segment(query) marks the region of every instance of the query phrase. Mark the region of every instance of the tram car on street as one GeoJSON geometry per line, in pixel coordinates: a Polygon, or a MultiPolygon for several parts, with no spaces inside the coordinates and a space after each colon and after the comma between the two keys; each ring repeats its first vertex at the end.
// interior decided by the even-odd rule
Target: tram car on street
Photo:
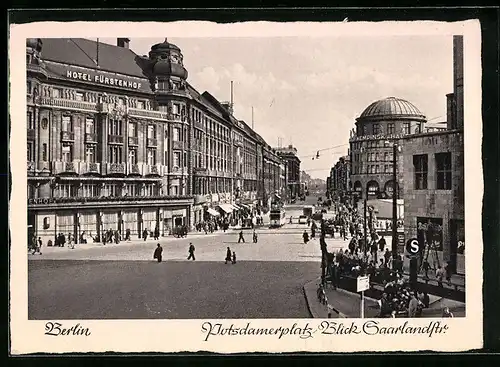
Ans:
{"type": "Polygon", "coordinates": [[[270,211],[270,228],[278,228],[282,226],[286,223],[286,213],[283,207],[280,209],[275,209],[270,211]]]}

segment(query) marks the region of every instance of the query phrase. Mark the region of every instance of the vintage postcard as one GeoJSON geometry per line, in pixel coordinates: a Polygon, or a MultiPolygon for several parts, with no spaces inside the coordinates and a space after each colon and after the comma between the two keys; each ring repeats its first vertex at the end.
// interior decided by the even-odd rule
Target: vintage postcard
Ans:
{"type": "Polygon", "coordinates": [[[478,20],[453,23],[425,22],[254,23],[220,24],[205,22],[144,23],[80,22],[12,25],[10,29],[10,158],[12,177],[10,204],[11,257],[10,322],[12,354],[88,352],[312,352],[463,351],[482,348],[482,250],[481,207],[483,191],[481,160],[481,40],[478,20]]]}

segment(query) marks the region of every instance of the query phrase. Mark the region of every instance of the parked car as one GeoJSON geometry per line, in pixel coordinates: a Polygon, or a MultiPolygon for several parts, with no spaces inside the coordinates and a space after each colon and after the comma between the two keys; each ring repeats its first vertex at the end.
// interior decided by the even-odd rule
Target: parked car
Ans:
{"type": "Polygon", "coordinates": [[[299,216],[299,224],[307,224],[307,221],[308,217],[304,215],[300,215],[302,216],[299,216]]]}

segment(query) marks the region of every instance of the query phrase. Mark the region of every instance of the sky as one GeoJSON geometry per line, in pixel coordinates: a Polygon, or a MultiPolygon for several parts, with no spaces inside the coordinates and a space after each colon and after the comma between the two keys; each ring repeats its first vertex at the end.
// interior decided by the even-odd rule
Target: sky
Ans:
{"type": "MultiPolygon", "coordinates": [[[[377,100],[392,96],[408,100],[423,112],[431,122],[446,121],[446,94],[453,92],[452,36],[431,36],[325,37],[168,38],[169,42],[178,46],[183,53],[184,65],[188,72],[188,82],[200,92],[208,91],[220,101],[228,101],[230,97],[230,81],[234,81],[234,116],[252,126],[252,106],[254,111],[254,129],[272,146],[277,146],[279,137],[282,145],[292,144],[297,148],[302,168],[313,177],[326,179],[332,166],[340,156],[347,154],[349,134],[354,125],[356,119],[369,104],[377,100]],[[312,160],[317,150],[330,149],[320,153],[320,158],[312,160]]],[[[138,55],[147,55],[152,45],[163,42],[165,38],[131,38],[130,47],[138,55]]],[[[116,44],[116,39],[101,39],[101,42],[116,44]]]]}

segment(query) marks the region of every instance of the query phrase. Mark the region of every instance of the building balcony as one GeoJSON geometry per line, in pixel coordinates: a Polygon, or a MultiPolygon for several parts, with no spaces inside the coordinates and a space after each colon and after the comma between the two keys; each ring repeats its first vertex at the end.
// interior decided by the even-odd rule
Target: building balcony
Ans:
{"type": "Polygon", "coordinates": [[[107,163],[106,166],[106,174],[125,174],[125,163],[107,163]]]}
{"type": "Polygon", "coordinates": [[[205,167],[194,167],[193,169],[193,173],[204,174],[207,172],[207,168],[205,167]]]}
{"type": "Polygon", "coordinates": [[[124,140],[123,136],[119,135],[108,135],[108,143],[111,144],[123,144],[124,140]]]}
{"type": "Polygon", "coordinates": [[[143,174],[143,165],[127,163],[127,174],[130,175],[137,175],[142,176],[143,174]]]}
{"type": "Polygon", "coordinates": [[[172,144],[172,148],[178,150],[183,150],[184,146],[184,142],[180,141],[173,141],[172,144]]]}
{"type": "Polygon", "coordinates": [[[150,165],[146,164],[145,166],[144,164],[144,175],[149,176],[163,176],[164,172],[163,171],[163,167],[165,166],[159,165],[150,165]]]}
{"type": "Polygon", "coordinates": [[[187,167],[172,167],[171,172],[171,173],[181,175],[181,174],[183,175],[188,173],[188,171],[187,167]]]}
{"type": "Polygon", "coordinates": [[[34,129],[27,129],[27,139],[30,140],[35,140],[36,136],[35,131],[34,129]]]}
{"type": "Polygon", "coordinates": [[[36,169],[36,166],[34,161],[27,161],[27,170],[28,174],[34,174],[36,169]]]}
{"type": "Polygon", "coordinates": [[[74,134],[73,132],[63,131],[61,133],[61,141],[65,141],[72,142],[74,141],[74,134]]]}
{"type": "Polygon", "coordinates": [[[168,114],[167,112],[157,111],[148,110],[133,108],[129,108],[127,113],[131,116],[138,117],[145,117],[150,119],[163,120],[168,120],[168,114]]]}
{"type": "Polygon", "coordinates": [[[138,137],[128,137],[128,145],[131,146],[136,146],[140,145],[138,143],[138,137]]]}
{"type": "Polygon", "coordinates": [[[42,106],[53,107],[57,107],[65,109],[76,110],[83,110],[95,112],[99,112],[98,111],[97,103],[62,99],[60,98],[43,97],[39,97],[36,102],[42,106]]]}
{"type": "Polygon", "coordinates": [[[203,131],[205,131],[204,125],[200,122],[196,122],[196,120],[193,124],[195,128],[199,129],[203,131]]]}
{"type": "Polygon", "coordinates": [[[97,143],[97,134],[93,133],[86,133],[85,136],[85,142],[88,143],[97,143]]]}
{"type": "Polygon", "coordinates": [[[147,147],[157,147],[157,139],[149,138],[147,140],[147,147]]]}
{"type": "Polygon", "coordinates": [[[52,162],[52,174],[60,174],[71,173],[78,174],[79,172],[79,166],[73,162],[68,162],[54,161],[56,162],[52,162]]]}
{"type": "Polygon", "coordinates": [[[79,172],[81,175],[90,174],[100,174],[101,170],[100,163],[88,162],[80,162],[79,165],[79,172]]]}
{"type": "Polygon", "coordinates": [[[48,76],[48,74],[44,67],[38,64],[36,64],[30,63],[26,65],[27,72],[35,73],[40,74],[47,78],[48,76]]]}

